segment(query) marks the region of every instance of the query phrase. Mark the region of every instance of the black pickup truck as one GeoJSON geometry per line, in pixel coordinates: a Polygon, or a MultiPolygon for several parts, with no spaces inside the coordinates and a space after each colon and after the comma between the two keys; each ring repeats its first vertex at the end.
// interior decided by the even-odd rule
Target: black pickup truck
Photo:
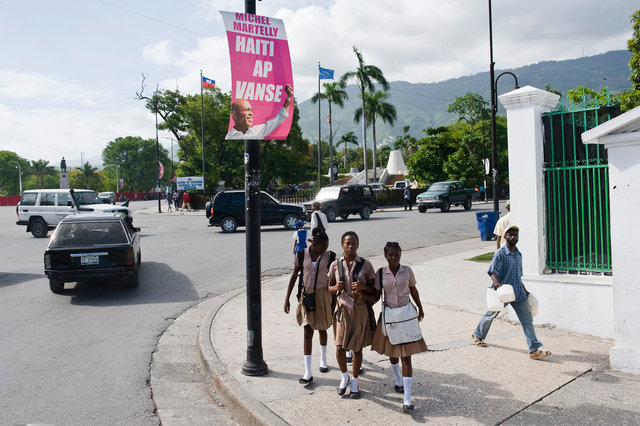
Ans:
{"type": "Polygon", "coordinates": [[[419,212],[424,213],[429,208],[439,208],[443,212],[449,212],[451,205],[463,205],[465,210],[470,210],[472,206],[472,197],[475,189],[466,189],[461,181],[448,181],[446,182],[438,182],[431,185],[427,191],[418,195],[416,199],[416,203],[418,207],[419,212]]]}

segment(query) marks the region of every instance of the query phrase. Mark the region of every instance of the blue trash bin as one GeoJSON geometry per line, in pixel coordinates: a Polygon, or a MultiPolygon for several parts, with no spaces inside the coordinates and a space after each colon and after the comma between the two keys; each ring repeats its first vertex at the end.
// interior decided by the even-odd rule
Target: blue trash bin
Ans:
{"type": "Polygon", "coordinates": [[[476,212],[477,224],[478,228],[480,231],[481,240],[488,241],[492,239],[493,235],[493,231],[498,220],[499,216],[499,212],[495,211],[483,211],[479,212],[476,212]]]}

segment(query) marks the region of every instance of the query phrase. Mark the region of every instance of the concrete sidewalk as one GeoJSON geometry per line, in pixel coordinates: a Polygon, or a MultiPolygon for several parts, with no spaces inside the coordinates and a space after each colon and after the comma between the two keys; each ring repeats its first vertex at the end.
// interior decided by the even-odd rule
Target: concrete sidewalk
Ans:
{"type": "MultiPolygon", "coordinates": [[[[413,357],[413,402],[417,409],[410,415],[401,413],[402,395],[394,392],[392,373],[387,359],[367,348],[363,351],[365,373],[360,376],[361,400],[353,400],[336,394],[339,376],[330,329],[328,356],[330,372],[322,375],[318,370],[320,347],[314,337],[313,382],[305,387],[297,383],[304,370],[302,350],[303,332],[295,321],[295,309],[288,315],[282,310],[289,277],[284,276],[262,284],[263,352],[270,373],[262,377],[250,377],[240,374],[246,356],[246,294],[237,291],[207,303],[207,312],[199,308],[201,322],[197,349],[207,382],[213,386],[236,420],[242,424],[371,424],[408,422],[446,424],[640,424],[640,377],[608,370],[608,351],[613,341],[573,333],[537,324],[536,329],[539,338],[553,354],[547,361],[529,360],[524,335],[519,324],[510,322],[504,314],[494,322],[487,340],[488,348],[473,346],[471,334],[485,308],[484,291],[490,280],[486,274],[487,264],[468,261],[469,257],[493,251],[496,243],[472,239],[404,252],[402,262],[414,268],[426,316],[421,326],[430,351],[413,357]]],[[[178,422],[165,422],[163,403],[156,398],[154,389],[154,396],[163,425],[178,422]]],[[[370,259],[376,269],[386,263],[381,255],[370,259]]],[[[169,417],[179,419],[179,412],[172,410],[169,417]]]]}

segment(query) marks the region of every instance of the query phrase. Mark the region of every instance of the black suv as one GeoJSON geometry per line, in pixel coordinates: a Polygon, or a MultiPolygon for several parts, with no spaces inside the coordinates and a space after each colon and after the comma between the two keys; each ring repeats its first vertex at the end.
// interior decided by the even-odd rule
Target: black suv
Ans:
{"type": "Polygon", "coordinates": [[[346,220],[350,214],[359,214],[362,219],[368,219],[377,206],[373,190],[370,185],[344,185],[342,186],[330,186],[322,188],[316,196],[316,199],[304,204],[308,217],[310,217],[313,202],[317,201],[321,203],[323,212],[325,213],[329,222],[333,222],[338,216],[346,220]]]}
{"type": "MultiPolygon", "coordinates": [[[[205,212],[211,226],[220,226],[223,232],[232,232],[236,231],[237,227],[245,225],[245,190],[230,190],[217,193],[212,202],[207,202],[205,208],[205,212]]],[[[270,195],[263,191],[260,192],[261,203],[261,225],[284,225],[285,229],[296,230],[298,221],[305,219],[305,214],[303,209],[300,205],[281,203],[270,195]]]]}

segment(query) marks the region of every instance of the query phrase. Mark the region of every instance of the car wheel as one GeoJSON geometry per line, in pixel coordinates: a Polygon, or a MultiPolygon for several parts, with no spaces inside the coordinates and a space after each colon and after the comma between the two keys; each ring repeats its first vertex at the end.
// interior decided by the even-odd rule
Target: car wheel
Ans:
{"type": "Polygon", "coordinates": [[[425,213],[427,211],[427,207],[425,206],[418,206],[418,211],[421,213],[425,213]]]}
{"type": "Polygon", "coordinates": [[[348,214],[345,214],[340,216],[343,220],[347,220],[349,216],[348,214]]]}
{"type": "Polygon", "coordinates": [[[207,202],[205,205],[205,214],[208,219],[211,217],[211,202],[207,202]]]}
{"type": "Polygon", "coordinates": [[[140,267],[141,263],[141,254],[139,251],[137,259],[137,266],[140,267]]]}
{"type": "Polygon", "coordinates": [[[287,214],[284,218],[283,220],[283,224],[285,228],[289,230],[293,230],[297,229],[298,219],[295,215],[291,214],[287,214]]]}
{"type": "Polygon", "coordinates": [[[360,217],[364,220],[366,220],[370,218],[371,214],[371,210],[370,206],[366,205],[364,206],[363,206],[360,212],[360,217]]]}
{"type": "Polygon", "coordinates": [[[127,276],[125,284],[127,286],[125,287],[136,288],[139,286],[139,271],[137,268],[134,273],[128,276],[127,276]]]}
{"type": "Polygon", "coordinates": [[[237,220],[232,217],[228,216],[224,218],[220,221],[220,226],[223,232],[228,233],[235,232],[238,226],[237,220]]]}
{"type": "Polygon", "coordinates": [[[464,209],[466,210],[470,210],[472,207],[472,203],[471,198],[467,198],[465,201],[464,205],[464,209]]]}
{"type": "Polygon", "coordinates": [[[336,210],[333,208],[328,208],[325,212],[326,215],[329,222],[334,222],[336,219],[337,213],[336,215],[336,210]]]}
{"type": "Polygon", "coordinates": [[[32,234],[35,238],[43,238],[47,236],[48,231],[48,227],[42,218],[36,218],[32,220],[30,226],[30,230],[32,234]]]}
{"type": "Polygon", "coordinates": [[[451,205],[449,200],[444,200],[442,205],[441,207],[441,211],[444,212],[448,212],[450,209],[451,205]]]}
{"type": "Polygon", "coordinates": [[[64,283],[63,281],[59,281],[49,278],[50,289],[53,293],[58,294],[62,293],[64,290],[64,283]]]}

